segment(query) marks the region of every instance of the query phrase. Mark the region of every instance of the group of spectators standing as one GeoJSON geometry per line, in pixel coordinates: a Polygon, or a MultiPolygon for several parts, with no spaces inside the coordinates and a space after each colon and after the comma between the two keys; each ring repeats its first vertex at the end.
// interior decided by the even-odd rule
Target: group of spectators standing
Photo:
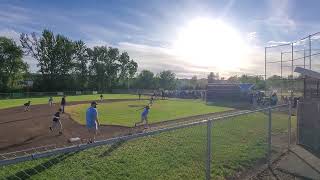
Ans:
{"type": "MultiPolygon", "coordinates": [[[[151,93],[151,96],[153,96],[155,100],[160,98],[163,99],[170,98],[174,98],[191,99],[201,99],[205,100],[206,94],[206,90],[156,90],[151,93]]],[[[140,100],[142,94],[150,94],[150,92],[145,92],[138,90],[137,94],[138,94],[140,100]]]]}
{"type": "Polygon", "coordinates": [[[283,94],[280,98],[280,102],[279,100],[276,92],[274,92],[269,96],[265,96],[267,95],[263,92],[261,91],[257,91],[250,94],[250,102],[255,106],[267,106],[269,105],[274,106],[278,104],[279,102],[283,104],[287,104],[290,102],[292,102],[292,107],[295,108],[296,108],[298,102],[300,98],[301,97],[293,97],[283,96],[283,94]]]}

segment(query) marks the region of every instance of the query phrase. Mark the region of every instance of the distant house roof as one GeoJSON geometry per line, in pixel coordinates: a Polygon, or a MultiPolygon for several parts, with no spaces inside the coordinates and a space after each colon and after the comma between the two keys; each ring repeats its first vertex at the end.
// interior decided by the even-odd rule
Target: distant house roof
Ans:
{"type": "Polygon", "coordinates": [[[242,92],[243,91],[250,91],[254,86],[254,84],[248,83],[242,83],[240,84],[239,85],[239,86],[242,92]]]}
{"type": "Polygon", "coordinates": [[[300,67],[296,67],[294,71],[303,75],[318,79],[320,79],[320,73],[318,72],[307,69],[300,67]]]}
{"type": "Polygon", "coordinates": [[[247,92],[251,90],[254,86],[254,84],[248,83],[208,83],[208,88],[221,87],[227,87],[225,88],[230,87],[238,88],[241,89],[239,90],[243,92],[247,92]]]}

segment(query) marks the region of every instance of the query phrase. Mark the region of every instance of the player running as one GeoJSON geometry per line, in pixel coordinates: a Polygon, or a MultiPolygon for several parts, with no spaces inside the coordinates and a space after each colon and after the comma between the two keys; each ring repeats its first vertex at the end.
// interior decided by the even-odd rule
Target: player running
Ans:
{"type": "Polygon", "coordinates": [[[152,106],[154,102],[155,99],[153,95],[152,95],[149,100],[149,106],[152,106]]]}
{"type": "MultiPolygon", "coordinates": [[[[143,111],[141,114],[141,121],[137,123],[135,123],[135,127],[141,124],[144,124],[144,128],[146,129],[149,128],[148,122],[148,118],[149,110],[150,108],[148,104],[147,106],[143,108],[142,107],[143,111]]],[[[140,110],[142,109],[137,109],[140,110]]]]}
{"type": "Polygon", "coordinates": [[[62,113],[64,113],[66,102],[66,98],[64,95],[61,100],[61,105],[62,113]]]}
{"type": "Polygon", "coordinates": [[[97,104],[94,100],[91,104],[91,106],[87,109],[86,114],[86,125],[88,130],[89,136],[88,144],[91,143],[93,143],[95,141],[95,137],[97,133],[98,127],[100,124],[98,120],[98,112],[96,108],[97,104]]]}
{"type": "Polygon", "coordinates": [[[54,115],[52,122],[52,126],[48,128],[52,131],[52,132],[58,129],[59,131],[59,135],[63,134],[62,133],[62,126],[60,116],[60,114],[62,110],[60,107],[59,109],[54,115]]]}
{"type": "Polygon", "coordinates": [[[101,93],[100,98],[101,103],[103,100],[103,95],[101,93]]]}
{"type": "Polygon", "coordinates": [[[53,104],[53,100],[52,96],[50,96],[48,102],[49,102],[49,106],[52,106],[53,104]]]}
{"type": "Polygon", "coordinates": [[[31,101],[28,101],[28,102],[24,104],[24,108],[25,106],[24,111],[24,112],[29,111],[31,103],[31,101]]]}

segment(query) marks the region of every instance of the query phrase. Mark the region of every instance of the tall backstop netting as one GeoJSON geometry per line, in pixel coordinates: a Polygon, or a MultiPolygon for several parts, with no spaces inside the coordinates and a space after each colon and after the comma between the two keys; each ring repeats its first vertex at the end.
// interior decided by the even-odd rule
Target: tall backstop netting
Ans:
{"type": "Polygon", "coordinates": [[[300,67],[316,71],[320,71],[320,32],[318,32],[307,36],[299,40],[293,42],[281,44],[265,47],[265,79],[270,80],[266,82],[271,89],[276,91],[280,94],[284,96],[290,96],[292,91],[294,96],[301,96],[303,89],[303,82],[301,77],[297,73],[293,72],[296,67],[300,67]]]}

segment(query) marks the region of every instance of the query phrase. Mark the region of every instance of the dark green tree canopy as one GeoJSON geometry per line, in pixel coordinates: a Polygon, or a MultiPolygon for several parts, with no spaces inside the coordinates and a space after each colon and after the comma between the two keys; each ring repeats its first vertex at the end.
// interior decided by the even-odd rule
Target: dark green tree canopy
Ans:
{"type": "Polygon", "coordinates": [[[6,90],[15,88],[19,86],[23,80],[23,75],[27,73],[28,67],[28,65],[22,60],[23,54],[23,52],[21,48],[12,40],[5,37],[0,37],[0,90],[2,91],[6,91],[6,90]]]}

